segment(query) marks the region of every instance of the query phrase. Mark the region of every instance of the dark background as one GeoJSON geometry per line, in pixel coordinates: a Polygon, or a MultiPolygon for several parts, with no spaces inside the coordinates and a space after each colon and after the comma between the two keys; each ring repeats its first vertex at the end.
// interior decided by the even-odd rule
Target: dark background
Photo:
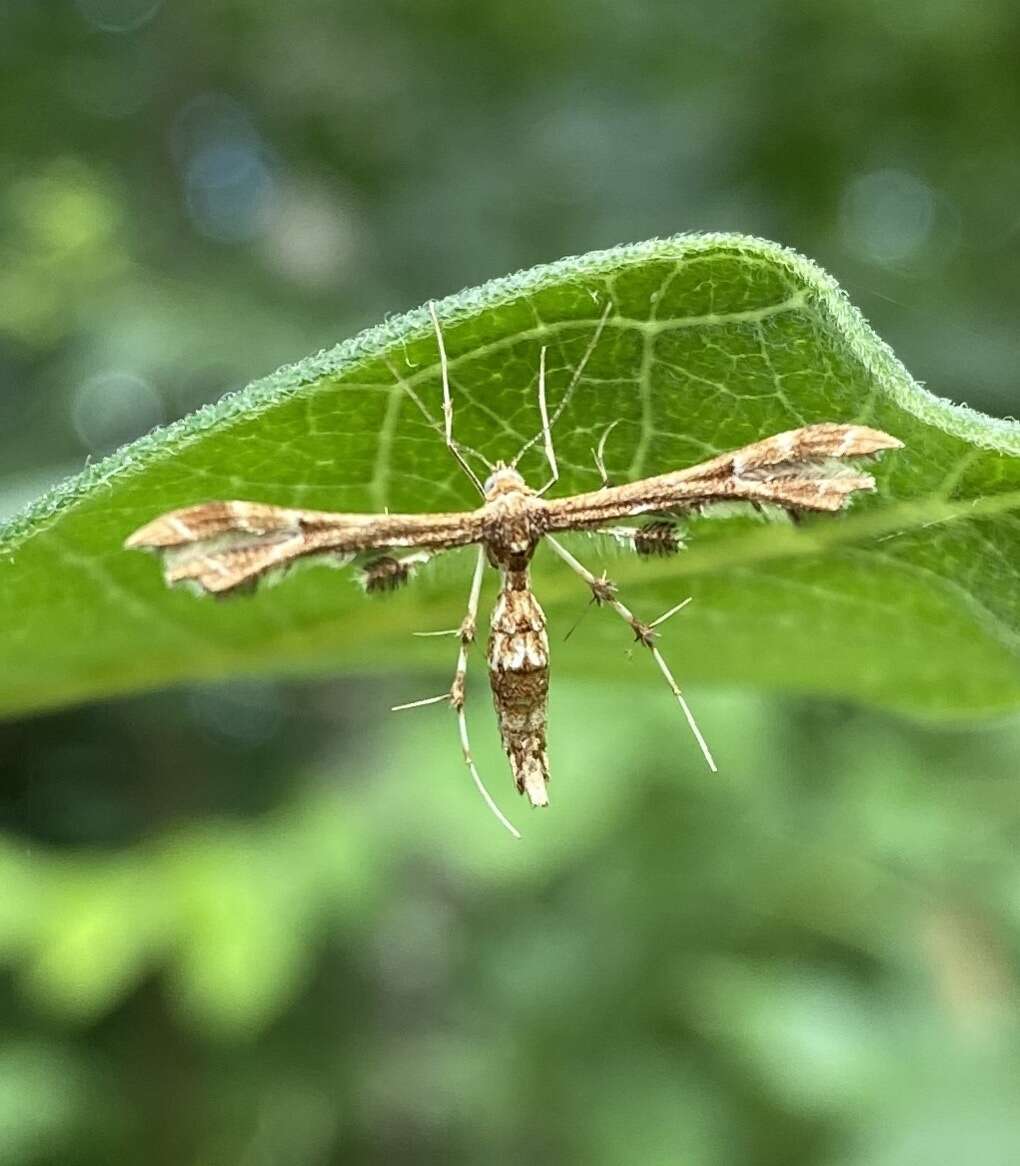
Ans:
{"type": "MultiPolygon", "coordinates": [[[[632,1162],[772,1166],[1013,1166],[1020,1158],[1018,725],[933,729],[854,708],[731,692],[695,694],[730,762],[719,779],[704,774],[665,697],[622,710],[605,688],[562,682],[552,698],[557,805],[543,818],[517,813],[528,837],[516,850],[472,800],[449,723],[383,719],[408,684],[346,677],[328,683],[223,685],[150,696],[0,724],[0,1163],[37,1163],[632,1162]]],[[[143,0],[8,0],[0,14],[0,510],[8,514],[52,482],[149,428],[423,299],[564,254],[686,230],[741,230],[793,245],[832,271],[916,376],[937,393],[999,415],[1017,414],[1015,324],[1020,297],[1020,13],[1008,0],[637,2],[256,3],[143,0]]]]}

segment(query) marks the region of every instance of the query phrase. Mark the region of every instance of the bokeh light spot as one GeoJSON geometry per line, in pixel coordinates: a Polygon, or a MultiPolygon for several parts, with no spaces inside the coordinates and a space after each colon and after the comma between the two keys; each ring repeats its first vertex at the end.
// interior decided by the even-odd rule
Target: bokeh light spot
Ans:
{"type": "Polygon", "coordinates": [[[76,433],[85,446],[97,453],[107,452],[149,430],[162,421],[164,416],[163,401],[157,389],[148,381],[128,371],[111,370],[89,378],[79,386],[72,402],[72,420],[76,433]]]}
{"type": "Polygon", "coordinates": [[[253,747],[265,744],[275,735],[284,720],[285,712],[278,687],[268,683],[248,682],[197,689],[188,696],[189,712],[198,725],[213,737],[244,747],[253,747]]]}
{"type": "Polygon", "coordinates": [[[889,168],[870,172],[854,178],[844,194],[841,211],[842,230],[849,248],[871,262],[884,265],[901,263],[911,259],[925,247],[932,233],[936,215],[936,193],[925,180],[907,171],[889,168]]]}
{"type": "Polygon", "coordinates": [[[137,30],[150,22],[162,6],[164,0],[75,0],[75,4],[84,19],[102,32],[125,33],[137,30]]]}
{"type": "Polygon", "coordinates": [[[171,132],[171,148],[180,168],[185,204],[192,223],[200,234],[221,242],[242,242],[266,231],[276,199],[276,182],[268,164],[264,143],[244,109],[229,97],[219,94],[206,94],[192,100],[181,109],[171,132]]]}

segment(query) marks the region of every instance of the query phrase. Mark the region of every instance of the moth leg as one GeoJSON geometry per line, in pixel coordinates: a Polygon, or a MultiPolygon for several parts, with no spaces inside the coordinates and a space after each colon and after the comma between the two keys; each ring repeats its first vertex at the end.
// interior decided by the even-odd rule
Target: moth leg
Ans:
{"type": "Polygon", "coordinates": [[[393,712],[445,702],[451,706],[457,715],[460,740],[465,763],[476,787],[492,813],[515,838],[520,838],[520,834],[500,810],[486,788],[479,774],[471,751],[466,720],[465,697],[468,650],[475,638],[479,603],[486,559],[484,549],[480,547],[473,576],[466,615],[458,629],[431,633],[415,633],[419,635],[458,635],[460,643],[455,674],[449,691],[440,695],[393,707],[393,712]]]}
{"type": "Polygon", "coordinates": [[[558,556],[588,584],[597,605],[609,607],[631,627],[637,641],[647,647],[667,682],[681,709],[711,771],[717,773],[717,767],[708,745],[696,722],[692,712],[664,658],[655,643],[656,635],[655,628],[682,608],[689,600],[675,606],[650,624],[642,623],[617,597],[617,589],[604,575],[600,578],[595,576],[586,568],[552,536],[546,535],[546,540],[558,556]]]}
{"type": "Polygon", "coordinates": [[[511,462],[509,468],[516,468],[524,454],[541,438],[545,440],[547,457],[554,472],[554,477],[538,494],[544,493],[558,478],[554,454],[551,452],[551,430],[570,401],[591,355],[598,343],[613,305],[611,301],[607,301],[592,338],[573,374],[565,392],[551,418],[548,415],[545,402],[544,379],[544,369],[545,351],[542,351],[539,383],[540,395],[540,408],[542,416],[542,428],[524,443],[511,462]]]}
{"type": "Polygon", "coordinates": [[[520,838],[520,834],[500,810],[484,785],[476,767],[470,747],[465,710],[465,691],[468,649],[475,639],[477,616],[486,560],[484,548],[479,547],[466,615],[459,630],[460,645],[456,669],[449,696],[450,703],[457,715],[459,733],[464,760],[476,787],[492,813],[515,838],[520,838]]]}

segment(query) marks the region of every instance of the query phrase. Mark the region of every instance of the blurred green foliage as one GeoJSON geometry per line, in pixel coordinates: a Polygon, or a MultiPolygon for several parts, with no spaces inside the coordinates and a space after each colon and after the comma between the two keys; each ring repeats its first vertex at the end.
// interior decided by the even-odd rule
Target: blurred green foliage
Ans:
{"type": "MultiPolygon", "coordinates": [[[[623,704],[611,684],[557,683],[552,696],[553,809],[525,817],[526,840],[515,847],[486,819],[460,767],[453,729],[440,709],[394,724],[382,717],[407,683],[347,680],[193,689],[0,724],[0,953],[0,1163],[562,1162],[870,1166],[1013,1166],[1020,1156],[1016,1003],[1020,956],[1017,725],[935,732],[837,704],[764,700],[750,693],[695,693],[706,731],[726,760],[717,779],[698,768],[665,690],[623,704]]],[[[157,0],[16,1],[0,10],[0,502],[5,513],[95,455],[273,368],[430,296],[566,253],[682,230],[732,229],[782,239],[832,270],[915,374],[940,393],[998,414],[1015,414],[1020,14],[1004,0],[952,2],[519,3],[162,4],[157,0]]],[[[481,691],[471,711],[485,773],[505,772],[481,691]]]]}

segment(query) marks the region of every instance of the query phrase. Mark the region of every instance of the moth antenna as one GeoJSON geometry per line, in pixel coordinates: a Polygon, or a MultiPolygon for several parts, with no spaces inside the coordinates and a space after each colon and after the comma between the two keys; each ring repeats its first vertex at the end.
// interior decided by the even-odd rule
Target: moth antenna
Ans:
{"type": "Polygon", "coordinates": [[[446,445],[483,497],[485,493],[481,482],[461,452],[460,445],[453,439],[453,406],[450,388],[448,360],[443,336],[434,301],[429,300],[427,307],[433,323],[440,358],[443,396],[444,433],[446,445]]]}
{"type": "Polygon", "coordinates": [[[429,300],[427,306],[434,328],[440,360],[443,397],[443,425],[439,424],[416,392],[389,360],[384,361],[394,379],[411,398],[428,423],[443,437],[445,444],[478,491],[484,498],[484,491],[481,481],[464,456],[464,451],[481,460],[489,471],[493,468],[492,463],[478,451],[454,439],[453,434],[453,404],[449,381],[449,365],[443,336],[434,301],[429,300]]]}
{"type": "MultiPolygon", "coordinates": [[[[616,596],[616,588],[605,577],[597,578],[554,538],[547,534],[546,540],[557,555],[588,584],[598,605],[607,605],[631,627],[637,640],[649,649],[680,707],[711,771],[718,772],[717,766],[707,743],[681,690],[667,664],[654,642],[656,634],[653,629],[654,625],[643,624],[616,596]]],[[[682,608],[688,600],[659,617],[656,623],[661,623],[682,608]]]]}
{"type": "Polygon", "coordinates": [[[544,424],[542,428],[525,443],[510,463],[510,468],[516,468],[521,458],[545,434],[551,431],[570,400],[588,361],[600,339],[605,325],[613,306],[612,301],[608,301],[592,337],[574,373],[560,402],[549,421],[548,426],[544,424]]]}
{"type": "MultiPolygon", "coordinates": [[[[428,425],[436,431],[445,440],[445,432],[443,427],[433,416],[431,412],[411,385],[402,379],[398,373],[388,361],[387,366],[399,382],[404,391],[412,400],[424,417],[428,425]]],[[[492,463],[481,452],[462,442],[456,441],[455,443],[460,450],[476,458],[490,471],[494,468],[492,463]]]]}
{"type": "Polygon", "coordinates": [[[540,351],[539,386],[539,404],[546,457],[551,470],[551,477],[537,493],[541,497],[558,481],[559,475],[547,405],[545,381],[547,346],[543,346],[540,351]]]}

